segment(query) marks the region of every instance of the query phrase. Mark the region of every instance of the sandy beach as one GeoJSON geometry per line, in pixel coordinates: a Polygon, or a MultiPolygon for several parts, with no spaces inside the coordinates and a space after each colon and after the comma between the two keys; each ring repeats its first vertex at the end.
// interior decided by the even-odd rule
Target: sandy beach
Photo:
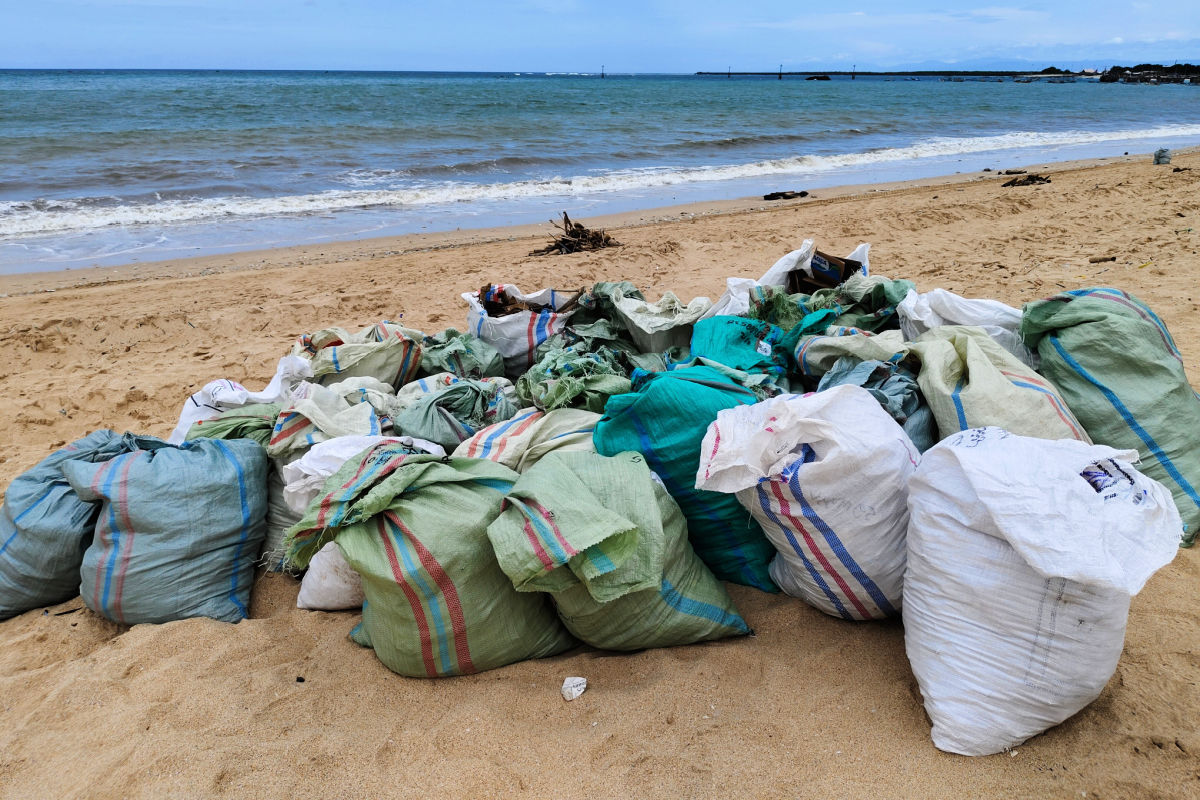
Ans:
{"type": "MultiPolygon", "coordinates": [[[[729,587],[754,637],[624,655],[581,649],[464,678],[421,680],[399,677],[347,637],[360,615],[296,610],[297,580],[263,573],[256,582],[250,619],[234,625],[203,619],[122,628],[91,613],[77,600],[0,622],[0,798],[97,797],[505,797],[1186,798],[1200,795],[1200,548],[1183,551],[1134,598],[1122,660],[1102,696],[1075,717],[1006,754],[971,759],[937,751],[905,653],[901,624],[837,621],[793,598],[729,587]],[[586,676],[589,690],[570,704],[558,695],[564,676],[586,676]]],[[[529,256],[550,233],[550,225],[413,236],[98,269],[0,277],[0,338],[11,358],[0,367],[0,428],[8,432],[0,460],[0,487],[56,449],[100,427],[167,436],[186,397],[211,379],[227,377],[261,389],[297,335],[332,325],[355,329],[386,318],[432,333],[466,321],[460,294],[490,282],[567,289],[628,278],[654,300],[665,291],[717,299],[728,276],[756,276],[807,238],[836,255],[869,241],[872,273],[1017,305],[1066,289],[1110,284],[1146,301],[1168,323],[1195,386],[1200,387],[1200,152],[1177,152],[1171,166],[1154,166],[1148,153],[1097,162],[1034,165],[1052,184],[1002,189],[1006,176],[977,172],[935,180],[815,191],[808,199],[774,202],[745,199],[582,220],[608,229],[622,246],[568,256],[529,256]]]]}

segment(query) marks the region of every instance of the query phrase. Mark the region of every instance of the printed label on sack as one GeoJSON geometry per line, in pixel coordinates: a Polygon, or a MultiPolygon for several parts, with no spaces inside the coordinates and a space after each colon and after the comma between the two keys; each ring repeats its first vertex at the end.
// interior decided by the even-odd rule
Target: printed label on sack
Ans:
{"type": "Polygon", "coordinates": [[[1144,501],[1147,492],[1138,489],[1132,476],[1113,459],[1104,459],[1087,466],[1080,474],[1102,498],[1106,502],[1127,496],[1134,505],[1138,505],[1144,501]]]}
{"type": "Polygon", "coordinates": [[[758,344],[756,349],[759,354],[765,357],[771,356],[772,352],[771,346],[765,341],[760,341],[758,344]]]}

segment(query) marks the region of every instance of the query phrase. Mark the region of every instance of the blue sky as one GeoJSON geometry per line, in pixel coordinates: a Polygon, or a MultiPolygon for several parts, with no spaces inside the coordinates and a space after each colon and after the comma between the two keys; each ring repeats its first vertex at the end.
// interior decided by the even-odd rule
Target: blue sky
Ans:
{"type": "Polygon", "coordinates": [[[1200,61],[1200,1],[1164,0],[1157,2],[1035,2],[1004,5],[934,2],[738,2],[734,0],[520,0],[516,2],[389,2],[365,0],[0,0],[0,67],[480,70],[595,71],[603,65],[611,72],[690,72],[698,70],[849,69],[934,68],[1021,68],[1031,66],[1103,67],[1115,63],[1200,61]]]}

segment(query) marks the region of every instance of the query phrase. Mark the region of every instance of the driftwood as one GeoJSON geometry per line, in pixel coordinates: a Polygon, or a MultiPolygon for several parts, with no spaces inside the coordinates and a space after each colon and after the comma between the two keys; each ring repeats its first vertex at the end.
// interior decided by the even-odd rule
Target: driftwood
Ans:
{"type": "Polygon", "coordinates": [[[552,241],[546,247],[532,251],[529,255],[565,254],[598,249],[621,245],[604,231],[599,229],[595,230],[589,229],[580,223],[571,221],[567,213],[563,211],[561,223],[550,221],[562,232],[552,237],[552,241]]]}
{"type": "Polygon", "coordinates": [[[1003,184],[1002,187],[1023,186],[1045,184],[1051,183],[1051,178],[1033,174],[1011,179],[1003,184]]]}

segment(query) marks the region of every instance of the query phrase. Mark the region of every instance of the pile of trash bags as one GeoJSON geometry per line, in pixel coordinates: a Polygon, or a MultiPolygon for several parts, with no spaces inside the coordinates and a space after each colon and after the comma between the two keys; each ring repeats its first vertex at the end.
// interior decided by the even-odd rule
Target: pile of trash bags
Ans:
{"type": "Polygon", "coordinates": [[[357,332],[331,327],[301,336],[260,393],[228,380],[212,381],[186,400],[170,440],[100,430],[51,455],[12,482],[0,513],[0,619],[79,596],[92,611],[125,625],[202,616],[232,622],[247,617],[256,567],[302,576],[297,604],[313,610],[362,609],[351,636],[396,673],[423,678],[467,674],[586,645],[616,651],[691,644],[751,633],[724,582],[792,595],[820,612],[849,622],[902,618],[906,648],[940,749],[972,755],[999,752],[1065,719],[1095,699],[1116,668],[1131,597],[1193,537],[1200,522],[1200,406],[1166,326],[1143,302],[1115,288],[1070,290],[1019,309],[871,274],[866,244],[839,260],[805,242],[755,281],[731,277],[722,298],[649,302],[629,281],[527,294],[507,283],[468,293],[466,326],[431,335],[385,320],[357,332]]]}

